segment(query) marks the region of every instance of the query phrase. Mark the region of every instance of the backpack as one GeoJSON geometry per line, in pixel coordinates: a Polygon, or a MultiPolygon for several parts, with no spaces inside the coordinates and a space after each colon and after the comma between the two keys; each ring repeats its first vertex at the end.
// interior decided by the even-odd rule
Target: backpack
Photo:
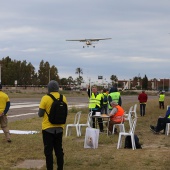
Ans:
{"type": "MultiPolygon", "coordinates": [[[[124,148],[132,148],[131,137],[132,136],[126,136],[125,140],[125,144],[124,148]]],[[[139,144],[139,139],[137,135],[134,135],[135,142],[136,148],[137,149],[142,149],[140,142],[139,144]]]]}
{"type": "Polygon", "coordinates": [[[60,94],[60,98],[58,99],[57,99],[51,94],[46,94],[49,96],[53,99],[53,102],[51,106],[50,111],[49,113],[46,112],[47,115],[50,123],[55,124],[64,124],[66,123],[67,113],[67,105],[64,101],[63,103],[63,95],[60,94]]]}

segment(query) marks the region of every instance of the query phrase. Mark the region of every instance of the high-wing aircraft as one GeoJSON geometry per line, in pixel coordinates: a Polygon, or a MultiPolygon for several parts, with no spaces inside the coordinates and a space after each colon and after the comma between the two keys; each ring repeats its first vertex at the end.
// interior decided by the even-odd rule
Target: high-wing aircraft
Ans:
{"type": "MultiPolygon", "coordinates": [[[[66,40],[67,41],[75,41],[84,42],[86,45],[88,47],[94,43],[95,42],[102,40],[107,40],[112,38],[105,38],[99,39],[95,38],[97,39],[80,39],[66,40]]],[[[94,44],[93,47],[94,48],[95,48],[94,44]]],[[[85,48],[85,46],[82,47],[85,48]]]]}

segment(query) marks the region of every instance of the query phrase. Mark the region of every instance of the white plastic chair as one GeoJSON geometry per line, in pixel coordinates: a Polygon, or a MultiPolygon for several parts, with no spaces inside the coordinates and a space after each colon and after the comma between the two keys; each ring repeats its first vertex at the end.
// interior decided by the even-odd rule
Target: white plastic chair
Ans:
{"type": "Polygon", "coordinates": [[[81,137],[81,128],[84,127],[91,127],[91,120],[92,112],[90,112],[87,117],[87,122],[84,124],[79,124],[79,134],[81,137]]]}
{"type": "Polygon", "coordinates": [[[129,131],[130,132],[120,132],[119,135],[117,147],[117,149],[121,148],[122,142],[122,136],[126,136],[124,137],[128,136],[131,136],[132,148],[133,150],[136,149],[135,141],[134,136],[135,129],[137,121],[137,118],[134,118],[132,121],[132,125],[129,131]]]}
{"type": "Polygon", "coordinates": [[[80,136],[79,131],[79,124],[81,113],[81,111],[80,111],[75,114],[74,123],[72,124],[67,124],[66,129],[66,136],[70,135],[69,136],[71,135],[71,131],[72,127],[75,127],[76,129],[77,136],[80,136]]]}
{"type": "Polygon", "coordinates": [[[132,116],[137,117],[137,111],[136,113],[137,108],[137,104],[136,103],[133,107],[132,111],[131,112],[132,116]]]}
{"type": "Polygon", "coordinates": [[[112,134],[114,134],[115,127],[118,126],[119,128],[119,132],[125,132],[124,119],[124,115],[126,112],[121,116],[121,123],[115,124],[113,125],[113,129],[112,134]]]}
{"type": "Polygon", "coordinates": [[[165,135],[167,135],[168,137],[170,130],[170,123],[166,123],[165,135]]]}
{"type": "Polygon", "coordinates": [[[133,107],[132,105],[129,109],[128,113],[123,115],[125,116],[124,117],[125,121],[129,121],[129,126],[131,129],[132,119],[132,111],[133,107]]]}

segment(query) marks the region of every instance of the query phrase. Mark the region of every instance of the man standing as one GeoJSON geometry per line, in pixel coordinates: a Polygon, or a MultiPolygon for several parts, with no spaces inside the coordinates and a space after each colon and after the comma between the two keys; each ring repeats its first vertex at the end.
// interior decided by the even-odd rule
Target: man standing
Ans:
{"type": "Polygon", "coordinates": [[[159,106],[160,110],[162,107],[164,110],[164,105],[165,95],[162,90],[161,93],[159,95],[159,106]]]}
{"type": "Polygon", "coordinates": [[[10,107],[10,101],[8,95],[6,93],[2,92],[2,86],[0,83],[0,121],[1,127],[5,135],[7,142],[11,142],[9,129],[8,128],[8,124],[7,113],[10,107]]]}
{"type": "Polygon", "coordinates": [[[140,115],[143,116],[145,115],[146,102],[147,102],[148,97],[144,90],[141,91],[143,92],[138,95],[138,99],[140,103],[140,115]]]}
{"type": "MultiPolygon", "coordinates": [[[[89,108],[91,112],[92,110],[92,116],[96,114],[96,112],[101,112],[101,110],[103,103],[103,97],[102,93],[98,93],[97,88],[98,87],[94,86],[92,88],[92,94],[89,87],[88,89],[89,103],[89,108]]],[[[100,130],[100,132],[103,132],[103,123],[102,118],[98,118],[98,122],[100,130]]],[[[94,129],[95,127],[95,118],[92,118],[92,125],[94,129]]]]}
{"type": "Polygon", "coordinates": [[[119,93],[116,87],[111,87],[110,92],[109,90],[108,101],[109,112],[111,112],[112,108],[113,107],[109,104],[113,101],[117,102],[120,107],[122,105],[122,101],[121,97],[120,92],[119,93]]]}
{"type": "Polygon", "coordinates": [[[106,89],[103,89],[103,93],[102,91],[103,97],[103,102],[102,111],[101,109],[102,114],[107,114],[108,110],[108,94],[106,89]]]}
{"type": "MultiPolygon", "coordinates": [[[[58,170],[63,170],[64,159],[64,155],[62,146],[62,142],[63,130],[65,125],[63,124],[53,124],[49,121],[47,113],[51,112],[50,111],[51,106],[53,102],[53,100],[50,96],[46,95],[44,95],[41,100],[38,113],[39,117],[43,117],[42,124],[42,132],[44,147],[44,152],[46,159],[46,164],[47,170],[53,170],[53,148],[57,159],[58,170]]],[[[52,80],[48,83],[47,87],[48,89],[48,93],[52,94],[56,99],[59,99],[60,98],[59,89],[59,85],[57,81],[52,80]]],[[[67,101],[65,96],[63,96],[63,103],[64,101],[67,105],[67,101]]]]}

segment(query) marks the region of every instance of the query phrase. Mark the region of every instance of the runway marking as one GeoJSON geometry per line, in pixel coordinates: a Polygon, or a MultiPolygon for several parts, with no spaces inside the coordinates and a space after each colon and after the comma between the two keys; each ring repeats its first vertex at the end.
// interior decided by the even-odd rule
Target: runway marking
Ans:
{"type": "Polygon", "coordinates": [[[8,116],[9,118],[16,117],[26,116],[31,115],[37,114],[38,116],[38,113],[25,113],[27,114],[22,114],[10,116],[8,116]]]}
{"type": "MultiPolygon", "coordinates": [[[[10,106],[10,109],[25,108],[26,107],[39,107],[39,104],[27,104],[23,103],[25,104],[14,105],[10,106]]],[[[76,105],[72,104],[73,105],[68,105],[68,108],[77,107],[81,108],[79,107],[85,107],[88,105],[86,104],[80,104],[76,105]]]]}
{"type": "MultiPolygon", "coordinates": [[[[26,102],[28,103],[16,103],[9,108],[12,109],[16,109],[23,108],[34,107],[38,107],[36,108],[30,109],[33,110],[38,111],[35,113],[36,112],[32,113],[28,113],[16,115],[8,115],[8,118],[21,117],[21,116],[36,115],[37,114],[38,115],[39,104],[30,104],[30,102],[26,102]]],[[[86,107],[89,105],[85,104],[80,104],[76,105],[68,105],[68,109],[71,109],[72,107],[83,108],[81,107],[86,107]]]]}
{"type": "Polygon", "coordinates": [[[38,104],[19,104],[21,105],[10,106],[10,109],[22,108],[27,107],[38,107],[40,105],[38,104]]]}

